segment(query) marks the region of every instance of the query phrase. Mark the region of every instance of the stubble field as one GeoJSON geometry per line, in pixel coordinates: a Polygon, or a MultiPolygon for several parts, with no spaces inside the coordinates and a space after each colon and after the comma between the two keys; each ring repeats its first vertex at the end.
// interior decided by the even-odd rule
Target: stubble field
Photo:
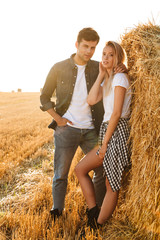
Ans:
{"type": "Polygon", "coordinates": [[[39,109],[40,104],[39,99],[39,93],[0,93],[0,240],[64,240],[89,239],[110,240],[114,239],[119,240],[143,240],[141,239],[151,240],[150,236],[136,228],[127,220],[123,206],[125,195],[125,187],[121,189],[118,205],[112,218],[100,229],[95,232],[91,231],[86,225],[86,205],[77,179],[74,174],[74,165],[84,156],[79,148],[74,157],[69,175],[67,193],[65,201],[65,209],[62,216],[56,222],[52,221],[49,212],[52,206],[52,189],[53,167],[53,155],[54,151],[53,138],[53,131],[47,128],[51,120],[50,116],[39,109]],[[85,237],[80,238],[80,233],[85,228],[85,237]]]}
{"type": "MultiPolygon", "coordinates": [[[[73,168],[82,156],[82,152],[78,150],[75,157],[70,171],[65,210],[62,217],[54,223],[50,217],[49,211],[52,206],[52,189],[53,167],[53,154],[54,150],[53,141],[53,131],[47,128],[51,120],[50,116],[39,109],[40,104],[39,99],[39,93],[0,93],[0,239],[23,239],[27,240],[42,239],[78,239],[78,228],[83,222],[81,218],[84,212],[84,201],[79,187],[77,187],[78,182],[73,173],[73,168]]],[[[94,236],[90,231],[89,235],[93,240],[94,236]]]]}

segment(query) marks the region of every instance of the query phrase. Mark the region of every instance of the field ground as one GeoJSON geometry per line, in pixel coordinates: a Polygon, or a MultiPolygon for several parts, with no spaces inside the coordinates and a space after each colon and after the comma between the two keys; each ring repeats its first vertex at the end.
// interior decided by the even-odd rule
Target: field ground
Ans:
{"type": "Polygon", "coordinates": [[[13,172],[25,159],[40,151],[39,148],[48,142],[52,140],[52,131],[47,128],[47,125],[51,120],[50,116],[49,116],[40,110],[39,93],[0,93],[0,160],[1,164],[0,171],[0,179],[4,178],[8,183],[12,178],[13,172]]]}
{"type": "Polygon", "coordinates": [[[54,223],[50,217],[49,211],[52,206],[52,188],[53,166],[53,154],[54,150],[52,142],[52,131],[46,127],[51,120],[50,116],[39,109],[39,93],[0,93],[0,185],[0,240],[46,240],[61,239],[70,240],[79,239],[81,229],[85,227],[86,235],[85,239],[128,240],[152,240],[151,236],[137,230],[131,223],[126,221],[122,214],[116,211],[113,218],[101,229],[95,233],[89,230],[86,226],[86,219],[85,212],[86,206],[77,180],[73,171],[74,167],[83,155],[79,148],[74,158],[69,176],[65,210],[61,218],[54,223]]]}

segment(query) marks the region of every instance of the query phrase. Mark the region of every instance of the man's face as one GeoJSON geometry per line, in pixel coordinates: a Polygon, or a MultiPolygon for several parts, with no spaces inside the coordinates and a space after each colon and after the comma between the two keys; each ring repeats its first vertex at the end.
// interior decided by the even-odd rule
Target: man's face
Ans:
{"type": "Polygon", "coordinates": [[[95,51],[97,43],[97,41],[87,41],[83,39],[82,40],[80,43],[76,42],[77,53],[76,54],[78,58],[82,63],[82,64],[86,64],[90,59],[93,55],[95,51]]]}

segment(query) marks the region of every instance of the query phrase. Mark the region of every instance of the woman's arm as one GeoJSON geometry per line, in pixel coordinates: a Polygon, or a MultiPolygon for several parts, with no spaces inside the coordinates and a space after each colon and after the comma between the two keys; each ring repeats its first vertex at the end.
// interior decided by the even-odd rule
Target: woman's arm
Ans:
{"type": "Polygon", "coordinates": [[[120,86],[116,86],[114,90],[114,105],[113,112],[109,121],[108,127],[104,138],[102,146],[99,152],[99,156],[100,158],[104,158],[107,148],[108,143],[114,131],[115,130],[119,120],[121,116],[123,106],[126,90],[126,88],[120,86]]]}
{"type": "Polygon", "coordinates": [[[105,76],[106,72],[106,71],[102,65],[102,63],[100,63],[99,66],[99,72],[98,76],[89,93],[87,98],[87,102],[89,105],[93,105],[100,101],[102,99],[103,95],[103,89],[101,85],[102,82],[105,76]]]}

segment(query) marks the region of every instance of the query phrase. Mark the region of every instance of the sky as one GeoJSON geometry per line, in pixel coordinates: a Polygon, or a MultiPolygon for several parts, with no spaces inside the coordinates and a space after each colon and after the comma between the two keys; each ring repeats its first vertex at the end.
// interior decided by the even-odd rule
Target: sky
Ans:
{"type": "Polygon", "coordinates": [[[116,0],[112,1],[106,0],[48,0],[0,0],[0,87],[0,92],[4,92],[17,91],[18,88],[22,89],[22,92],[39,92],[43,86],[48,73],[51,68],[56,62],[69,58],[72,53],[76,52],[75,44],[78,32],[85,27],[91,27],[95,29],[100,36],[100,41],[97,47],[94,55],[92,59],[100,61],[102,50],[106,41],[111,40],[119,42],[122,35],[134,28],[140,24],[146,24],[150,21],[160,26],[160,0],[116,0]]]}

